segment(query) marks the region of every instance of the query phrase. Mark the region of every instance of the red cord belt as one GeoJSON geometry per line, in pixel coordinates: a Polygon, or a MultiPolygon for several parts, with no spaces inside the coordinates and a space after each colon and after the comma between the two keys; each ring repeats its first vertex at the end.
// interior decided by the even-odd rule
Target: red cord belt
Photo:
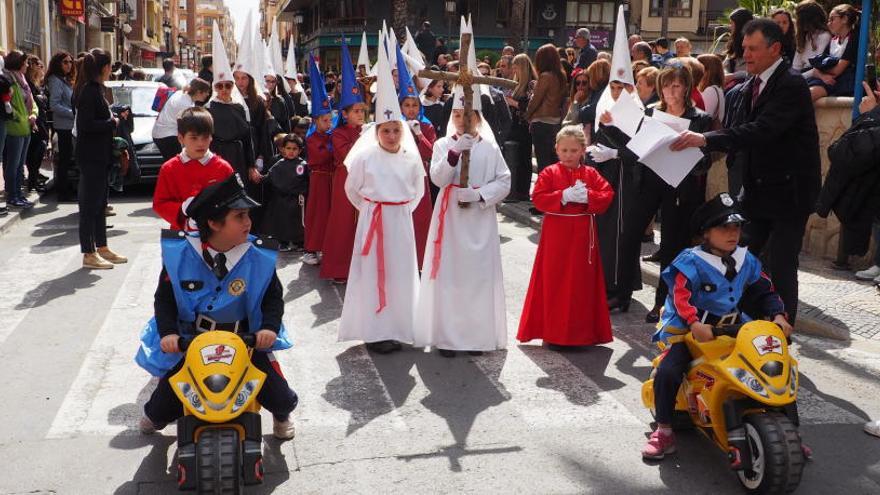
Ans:
{"type": "Polygon", "coordinates": [[[382,311],[386,305],[385,280],[384,239],[382,216],[383,206],[399,206],[408,204],[411,201],[395,202],[382,202],[370,200],[369,198],[363,198],[367,201],[375,204],[370,224],[361,254],[363,256],[368,256],[375,235],[376,240],[377,256],[377,283],[379,295],[379,305],[375,313],[378,313],[382,311]]]}

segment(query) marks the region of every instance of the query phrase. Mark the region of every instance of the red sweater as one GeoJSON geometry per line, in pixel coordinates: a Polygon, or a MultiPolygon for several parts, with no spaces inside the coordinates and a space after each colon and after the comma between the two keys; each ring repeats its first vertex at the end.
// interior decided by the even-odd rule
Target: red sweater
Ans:
{"type": "Polygon", "coordinates": [[[232,167],[226,160],[215,154],[204,166],[196,160],[191,160],[185,164],[181,160],[178,154],[163,164],[160,170],[153,200],[153,210],[169,223],[171,229],[183,230],[186,222],[181,210],[182,203],[188,198],[196,195],[206,186],[211,183],[224,180],[233,173],[232,167]]]}

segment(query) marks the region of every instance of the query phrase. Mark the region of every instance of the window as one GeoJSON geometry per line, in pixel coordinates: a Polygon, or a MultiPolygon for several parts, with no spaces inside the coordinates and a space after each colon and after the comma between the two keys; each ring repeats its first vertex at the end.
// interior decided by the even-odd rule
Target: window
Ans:
{"type": "MultiPolygon", "coordinates": [[[[692,16],[692,0],[669,0],[669,17],[684,17],[688,18],[692,16]]],[[[649,17],[662,17],[663,11],[664,0],[651,0],[649,12],[649,17]]]]}
{"type": "Polygon", "coordinates": [[[566,5],[566,25],[580,27],[591,25],[613,25],[615,16],[615,2],[587,1],[580,0],[576,1],[569,0],[566,5]]]}
{"type": "Polygon", "coordinates": [[[501,28],[506,28],[509,24],[511,16],[512,8],[512,0],[498,0],[496,14],[496,25],[501,28]]]}
{"type": "Polygon", "coordinates": [[[15,41],[19,49],[28,50],[34,50],[39,46],[41,41],[40,18],[40,6],[37,0],[20,0],[15,2],[15,19],[17,24],[15,32],[15,41]]]}

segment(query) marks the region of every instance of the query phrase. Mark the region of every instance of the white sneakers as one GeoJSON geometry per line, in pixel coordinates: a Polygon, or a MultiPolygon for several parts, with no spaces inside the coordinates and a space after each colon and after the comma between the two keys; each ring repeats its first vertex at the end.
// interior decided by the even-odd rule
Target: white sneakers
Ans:
{"type": "Polygon", "coordinates": [[[880,283],[880,266],[875,265],[865,270],[859,271],[855,273],[855,277],[860,280],[872,280],[876,282],[880,283]]]}
{"type": "Polygon", "coordinates": [[[875,436],[880,437],[880,420],[876,420],[868,422],[864,425],[864,431],[869,434],[875,436]]]}
{"type": "Polygon", "coordinates": [[[291,419],[286,420],[288,421],[279,421],[273,417],[273,434],[275,438],[282,440],[289,440],[294,438],[295,434],[295,427],[291,419]]]}

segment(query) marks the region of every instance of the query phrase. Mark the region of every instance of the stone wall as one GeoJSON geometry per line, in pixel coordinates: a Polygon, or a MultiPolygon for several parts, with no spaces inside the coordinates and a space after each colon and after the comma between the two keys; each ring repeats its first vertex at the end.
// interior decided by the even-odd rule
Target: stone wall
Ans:
{"type": "MultiPolygon", "coordinates": [[[[815,103],[816,117],[820,143],[821,167],[823,180],[828,171],[829,163],[826,149],[851,126],[852,98],[831,97],[821,99],[815,103]]],[[[803,247],[803,252],[817,257],[828,258],[836,258],[840,225],[833,213],[826,220],[815,215],[811,216],[807,224],[803,247]]],[[[727,172],[723,153],[717,155],[709,174],[707,193],[707,197],[711,197],[719,192],[727,190],[727,172]]],[[[867,264],[869,260],[869,255],[862,260],[853,260],[857,266],[867,264]]]]}

